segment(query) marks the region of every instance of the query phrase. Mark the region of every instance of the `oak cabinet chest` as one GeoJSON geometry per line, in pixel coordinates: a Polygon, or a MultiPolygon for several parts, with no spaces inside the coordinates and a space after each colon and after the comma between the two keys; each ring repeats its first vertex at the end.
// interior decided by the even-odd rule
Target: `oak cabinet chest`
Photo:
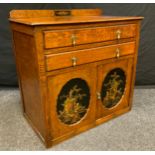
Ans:
{"type": "Polygon", "coordinates": [[[10,21],[13,37],[14,52],[15,56],[20,89],[22,99],[23,111],[24,115],[35,131],[45,144],[48,147],[58,143],[70,137],[104,122],[128,111],[131,109],[136,67],[139,38],[140,23],[143,17],[119,17],[103,16],[101,9],[90,9],[82,10],[75,9],[71,10],[14,10],[10,12],[10,21]]]}

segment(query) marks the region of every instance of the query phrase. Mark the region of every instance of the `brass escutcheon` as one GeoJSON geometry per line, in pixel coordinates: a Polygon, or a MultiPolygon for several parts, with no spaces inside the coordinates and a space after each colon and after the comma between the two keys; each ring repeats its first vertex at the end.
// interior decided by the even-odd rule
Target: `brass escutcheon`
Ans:
{"type": "Polygon", "coordinates": [[[100,100],[101,100],[101,93],[99,92],[97,92],[97,99],[100,100]]]}
{"type": "Polygon", "coordinates": [[[116,50],[116,58],[119,58],[120,56],[120,51],[118,47],[116,50]]]}
{"type": "Polygon", "coordinates": [[[121,30],[117,30],[116,33],[117,39],[120,39],[121,37],[121,32],[122,34],[121,30]]]}
{"type": "Polygon", "coordinates": [[[76,57],[72,57],[72,66],[76,66],[77,64],[77,58],[76,57]]]}
{"type": "Polygon", "coordinates": [[[72,34],[71,38],[72,42],[72,45],[75,46],[76,44],[76,40],[77,38],[75,34],[72,34]]]}

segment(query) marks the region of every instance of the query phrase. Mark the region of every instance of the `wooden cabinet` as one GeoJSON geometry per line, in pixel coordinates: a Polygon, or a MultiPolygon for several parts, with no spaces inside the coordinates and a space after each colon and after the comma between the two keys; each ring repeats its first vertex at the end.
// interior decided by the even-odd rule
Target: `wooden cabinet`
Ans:
{"type": "Polygon", "coordinates": [[[13,37],[13,44],[18,76],[23,108],[23,112],[25,117],[46,146],[49,147],[77,134],[91,128],[128,111],[131,109],[137,59],[140,24],[142,17],[119,17],[101,16],[101,9],[90,9],[82,10],[75,9],[71,10],[13,10],[10,14],[10,21],[13,37]]]}

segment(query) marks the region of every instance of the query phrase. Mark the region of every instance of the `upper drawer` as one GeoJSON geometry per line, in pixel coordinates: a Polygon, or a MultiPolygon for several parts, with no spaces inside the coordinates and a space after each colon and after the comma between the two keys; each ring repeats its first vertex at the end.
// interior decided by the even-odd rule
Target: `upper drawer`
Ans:
{"type": "Polygon", "coordinates": [[[73,46],[83,44],[85,44],[99,42],[114,40],[118,40],[121,39],[134,37],[136,33],[136,25],[134,24],[131,24],[127,25],[121,25],[104,27],[86,28],[80,29],[62,30],[44,31],[43,34],[44,32],[45,49],[62,47],[73,46]]]}
{"type": "Polygon", "coordinates": [[[87,63],[89,63],[106,59],[113,58],[119,58],[119,57],[131,54],[133,54],[135,50],[135,42],[128,42],[130,43],[126,43],[109,46],[99,47],[101,48],[95,48],[91,49],[74,51],[70,52],[54,54],[46,55],[46,67],[47,71],[63,68],[79,65],[87,63]]]}

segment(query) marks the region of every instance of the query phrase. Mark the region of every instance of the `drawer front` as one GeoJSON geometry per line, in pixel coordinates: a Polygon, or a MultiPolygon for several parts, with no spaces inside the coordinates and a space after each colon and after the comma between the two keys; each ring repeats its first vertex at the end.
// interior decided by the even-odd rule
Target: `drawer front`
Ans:
{"type": "Polygon", "coordinates": [[[64,30],[50,31],[44,31],[45,50],[46,49],[53,48],[74,46],[82,44],[86,44],[91,43],[108,41],[112,40],[116,40],[134,37],[136,33],[136,25],[134,24],[131,24],[127,25],[123,25],[104,27],[87,28],[81,29],[64,30]]]}
{"type": "Polygon", "coordinates": [[[98,61],[111,58],[118,58],[121,56],[132,54],[134,53],[135,49],[135,42],[128,42],[130,43],[119,44],[110,46],[106,46],[98,48],[96,48],[85,50],[74,51],[65,53],[61,53],[48,55],[44,56],[46,57],[46,67],[47,71],[54,70],[58,69],[63,68],[79,65],[92,62],[98,61]]]}

